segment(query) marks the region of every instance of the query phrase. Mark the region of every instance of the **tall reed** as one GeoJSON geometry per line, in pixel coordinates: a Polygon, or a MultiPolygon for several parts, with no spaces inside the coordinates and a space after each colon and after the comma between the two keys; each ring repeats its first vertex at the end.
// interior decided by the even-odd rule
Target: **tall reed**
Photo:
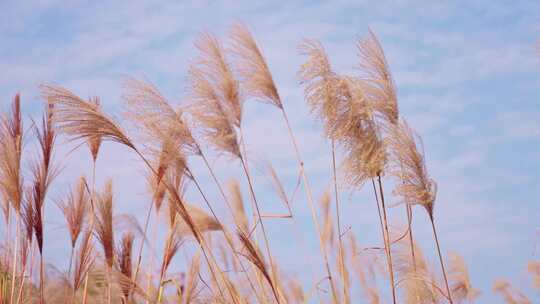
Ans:
{"type": "Polygon", "coordinates": [[[395,192],[400,195],[405,203],[421,205],[426,211],[430,220],[445,284],[447,295],[450,303],[453,303],[443,259],[441,252],[434,220],[434,206],[437,190],[437,183],[429,177],[427,170],[423,153],[423,147],[422,142],[419,136],[415,134],[406,121],[402,120],[399,124],[392,129],[392,135],[389,140],[389,143],[394,161],[394,173],[396,177],[401,179],[402,183],[397,185],[395,192]]]}
{"type": "MultiPolygon", "coordinates": [[[[98,98],[83,99],[60,86],[44,85],[40,89],[46,102],[45,115],[30,127],[36,140],[37,153],[28,156],[29,171],[22,170],[23,130],[19,96],[14,99],[11,112],[0,116],[0,194],[7,236],[0,249],[0,301],[20,304],[30,302],[101,303],[167,303],[281,303],[312,302],[351,303],[361,298],[373,304],[387,300],[388,294],[380,292],[377,285],[383,280],[389,283],[393,303],[432,303],[473,301],[478,297],[463,259],[452,254],[446,269],[434,219],[436,184],[428,175],[420,139],[399,113],[395,85],[381,45],[373,32],[357,43],[359,64],[354,76],[336,73],[321,43],[315,40],[304,40],[300,51],[307,57],[299,72],[308,108],[322,124],[331,149],[331,184],[335,200],[334,206],[328,188],[319,207],[315,205],[304,161],[281,97],[262,52],[246,26],[238,24],[233,27],[226,46],[215,35],[203,33],[195,43],[198,53],[188,72],[188,106],[174,107],[152,83],[134,79],[126,81],[124,97],[128,107],[126,115],[134,129],[126,129],[102,109],[98,98]],[[262,196],[256,192],[247,152],[247,139],[243,136],[244,102],[254,98],[277,107],[283,117],[300,171],[295,189],[290,197],[273,167],[269,167],[269,175],[278,197],[287,206],[288,214],[263,213],[262,196]],[[92,159],[92,182],[80,178],[66,197],[57,203],[66,220],[70,242],[70,257],[66,275],[45,267],[45,229],[45,206],[51,183],[59,172],[54,156],[56,132],[88,145],[92,159]],[[95,192],[96,164],[102,141],[116,142],[134,152],[145,166],[151,197],[144,228],[133,225],[117,243],[115,239],[120,231],[114,214],[112,185],[109,181],[101,192],[95,192]],[[315,279],[310,289],[304,290],[298,279],[283,273],[271,251],[266,228],[269,218],[287,218],[295,222],[291,207],[300,184],[302,183],[318,237],[326,277],[315,279]],[[380,247],[360,247],[353,233],[341,219],[346,206],[340,197],[341,184],[357,191],[371,180],[384,246],[384,258],[371,254],[380,247]],[[414,205],[422,205],[428,214],[444,281],[440,280],[414,242],[412,227],[414,205]],[[234,160],[239,160],[246,184],[231,183],[226,195],[205,151],[207,147],[234,160]],[[406,207],[407,229],[397,239],[388,214],[389,201],[384,182],[389,174],[397,180],[395,192],[406,207]],[[222,196],[214,201],[191,162],[193,157],[201,159],[222,196]],[[146,248],[148,226],[157,231],[164,208],[166,202],[168,230],[162,247],[154,235],[146,248]],[[254,221],[248,219],[241,193],[242,186],[248,187],[254,221]],[[199,196],[205,209],[187,201],[188,186],[199,196]],[[160,266],[153,267],[156,247],[162,248],[160,266]],[[218,211],[216,202],[225,202],[230,218],[218,211]],[[137,277],[139,273],[149,275],[142,288],[137,277]],[[134,249],[136,230],[141,233],[140,247],[134,249]],[[265,243],[260,246],[254,233],[261,233],[265,243]],[[174,263],[181,256],[186,256],[187,265],[174,263]],[[101,250],[94,250],[95,240],[99,245],[101,250]],[[11,228],[16,228],[16,234],[11,236],[11,228]],[[34,270],[39,265],[39,277],[34,270]]],[[[528,299],[502,280],[493,287],[507,301],[527,303],[528,299]]]]}
{"type": "Polygon", "coordinates": [[[325,267],[326,272],[331,286],[333,300],[336,304],[338,301],[337,293],[328,260],[328,255],[324,247],[322,236],[322,232],[320,227],[311,189],[304,167],[304,162],[300,154],[299,148],[282,101],[268,66],[264,57],[250,31],[244,24],[238,23],[233,26],[230,35],[232,52],[236,55],[235,62],[236,68],[241,76],[241,83],[248,96],[277,107],[281,112],[291,140],[300,169],[300,173],[302,176],[305,190],[312,217],[319,239],[319,244],[325,267]]]}

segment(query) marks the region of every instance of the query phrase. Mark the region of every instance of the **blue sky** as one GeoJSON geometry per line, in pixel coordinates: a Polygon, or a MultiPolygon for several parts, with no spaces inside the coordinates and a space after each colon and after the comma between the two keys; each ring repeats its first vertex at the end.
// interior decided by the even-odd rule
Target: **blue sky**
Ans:
{"type": "MultiPolygon", "coordinates": [[[[0,9],[0,104],[5,110],[13,95],[20,90],[27,115],[36,115],[41,109],[37,87],[41,82],[54,82],[70,88],[83,97],[100,96],[106,110],[121,116],[121,82],[126,76],[143,77],[153,82],[176,104],[183,101],[187,67],[196,54],[193,43],[199,33],[206,29],[224,37],[231,23],[241,20],[249,25],[264,52],[299,138],[309,173],[319,197],[331,177],[328,143],[322,138],[320,126],[308,115],[296,73],[303,60],[296,48],[303,38],[318,38],[325,46],[336,70],[352,74],[358,62],[355,51],[356,38],[365,36],[369,26],[378,36],[386,52],[397,86],[401,113],[423,137],[429,170],[439,184],[436,217],[444,250],[461,253],[469,266],[474,284],[484,292],[478,303],[498,303],[491,291],[492,282],[499,277],[507,278],[534,296],[525,264],[534,257],[533,250],[539,229],[540,141],[540,108],[537,90],[540,86],[540,5],[534,1],[387,1],[278,2],[230,1],[159,2],[116,1],[105,4],[91,1],[78,2],[43,1],[2,1],[0,9]]],[[[272,161],[290,192],[294,187],[297,170],[292,149],[279,113],[272,108],[249,101],[245,109],[245,126],[249,152],[255,169],[265,160],[272,161]]],[[[308,284],[322,276],[316,240],[303,195],[299,195],[293,205],[297,218],[295,225],[285,221],[268,221],[272,243],[278,260],[285,261],[282,266],[308,284]],[[297,250],[305,253],[299,259],[297,250]]],[[[118,211],[142,216],[147,204],[141,167],[126,149],[107,143],[98,164],[98,185],[110,176],[114,179],[118,211]]],[[[371,194],[367,188],[352,194],[344,190],[344,226],[350,226],[363,246],[378,243],[378,230],[371,194]]],[[[84,149],[67,154],[70,148],[60,148],[56,157],[66,167],[50,192],[52,197],[61,197],[75,176],[89,173],[90,158],[84,149]]],[[[56,206],[50,201],[47,208],[47,230],[54,236],[45,241],[51,262],[61,267],[60,253],[67,249],[67,232],[56,206]]],[[[418,208],[414,227],[424,251],[429,254],[434,247],[423,211],[418,208]]],[[[256,174],[256,186],[268,211],[279,211],[281,207],[262,174],[256,174]]],[[[241,178],[237,165],[222,157],[215,162],[221,179],[241,178]]],[[[196,159],[193,164],[204,183],[213,189],[205,172],[196,159]]],[[[389,211],[394,223],[403,223],[402,209],[389,211]]],[[[200,198],[190,193],[195,202],[200,198]]],[[[217,192],[209,195],[217,200],[217,192]]]]}

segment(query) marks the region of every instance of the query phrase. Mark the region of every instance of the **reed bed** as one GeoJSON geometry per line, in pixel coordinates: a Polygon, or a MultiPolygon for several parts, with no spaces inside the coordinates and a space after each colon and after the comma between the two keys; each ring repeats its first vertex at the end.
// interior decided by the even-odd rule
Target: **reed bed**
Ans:
{"type": "MultiPolygon", "coordinates": [[[[9,110],[0,116],[0,200],[4,219],[0,247],[0,303],[236,303],[473,303],[481,293],[473,284],[464,260],[458,253],[444,254],[444,235],[439,235],[436,223],[440,216],[436,213],[437,183],[430,177],[420,136],[399,112],[397,87],[380,41],[372,30],[356,42],[357,56],[354,74],[345,74],[335,70],[322,44],[313,38],[300,42],[299,53],[305,60],[298,70],[298,83],[304,88],[306,107],[321,125],[331,153],[329,187],[321,198],[315,198],[310,183],[309,164],[305,162],[286,109],[288,101],[282,98],[260,46],[245,24],[235,24],[223,40],[212,33],[202,33],[193,45],[199,55],[190,64],[184,104],[173,104],[149,81],[131,78],[124,83],[122,121],[103,111],[99,97],[85,99],[61,85],[43,84],[40,89],[45,108],[43,117],[26,128],[21,110],[21,95],[15,95],[9,110]],[[264,198],[257,190],[249,144],[244,131],[244,103],[262,101],[282,115],[297,166],[298,180],[296,186],[283,184],[276,169],[268,163],[267,175],[286,211],[285,215],[265,213],[264,198]],[[303,188],[315,230],[313,236],[319,244],[320,252],[320,275],[311,285],[294,278],[294,270],[282,268],[272,249],[280,240],[266,228],[268,221],[297,222],[292,196],[285,189],[303,188]],[[145,219],[142,226],[131,216],[117,214],[113,184],[111,179],[101,189],[96,186],[96,176],[106,174],[96,169],[105,142],[127,147],[145,169],[138,178],[147,181],[148,191],[145,219]],[[353,231],[343,226],[342,215],[347,209],[341,202],[342,192],[355,193],[364,189],[373,193],[380,243],[361,246],[353,231]],[[49,193],[64,164],[55,154],[59,144],[87,150],[92,164],[92,177],[78,177],[64,197],[52,198],[49,193]],[[46,264],[47,255],[57,254],[47,248],[45,204],[53,200],[64,216],[69,237],[67,266],[59,268],[46,264]],[[415,239],[413,228],[432,231],[436,267],[428,260],[415,239]],[[221,181],[214,168],[215,160],[238,164],[242,177],[232,181],[221,181]],[[390,208],[401,209],[407,224],[402,230],[388,215],[390,208]],[[427,215],[429,227],[412,226],[413,218],[427,215]],[[188,201],[185,194],[189,188],[196,193],[201,204],[188,201]],[[193,158],[203,162],[205,170],[193,170],[193,158]],[[161,244],[153,231],[167,231],[161,244]],[[219,200],[210,200],[208,192],[219,192],[219,200]],[[214,184],[200,183],[200,176],[208,177],[214,184]],[[389,197],[401,203],[390,207],[389,197]],[[243,191],[249,193],[247,204],[244,200],[243,191]]],[[[507,303],[533,303],[506,280],[497,280],[492,288],[507,303]]],[[[533,260],[528,266],[536,288],[540,288],[540,266],[533,260]]],[[[312,251],[297,255],[316,255],[312,251]]]]}

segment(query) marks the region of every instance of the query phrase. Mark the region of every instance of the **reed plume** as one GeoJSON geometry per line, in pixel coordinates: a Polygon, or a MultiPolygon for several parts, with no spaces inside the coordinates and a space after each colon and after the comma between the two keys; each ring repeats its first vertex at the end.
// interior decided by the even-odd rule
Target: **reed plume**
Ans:
{"type": "Polygon", "coordinates": [[[73,292],[74,294],[81,288],[83,283],[86,279],[90,270],[90,269],[94,262],[94,245],[92,241],[92,231],[86,230],[83,234],[77,250],[73,275],[73,292]]]}
{"type": "Polygon", "coordinates": [[[166,137],[170,137],[177,138],[185,154],[201,154],[200,148],[193,137],[189,128],[183,117],[183,112],[179,109],[175,109],[153,83],[133,78],[131,78],[124,82],[124,89],[123,98],[126,102],[128,107],[126,115],[129,119],[133,121],[138,128],[144,135],[144,140],[149,140],[155,142],[161,138],[166,137]]]}
{"type": "Polygon", "coordinates": [[[370,28],[368,38],[358,41],[357,46],[360,61],[359,68],[364,90],[369,98],[372,102],[374,108],[379,115],[390,124],[396,124],[399,116],[399,111],[398,107],[396,90],[393,78],[381,44],[374,33],[370,28]]]}
{"type": "Polygon", "coordinates": [[[71,251],[68,272],[68,277],[71,273],[71,271],[75,246],[78,238],[84,227],[88,209],[89,199],[87,195],[86,182],[84,177],[80,177],[76,186],[68,195],[66,199],[57,203],[58,206],[61,210],[65,218],[70,236],[71,244],[71,251]]]}
{"type": "Polygon", "coordinates": [[[311,113],[315,115],[317,119],[322,121],[325,132],[328,137],[335,133],[334,129],[338,124],[340,106],[341,102],[345,99],[342,82],[342,77],[334,72],[329,59],[323,46],[319,41],[305,39],[299,47],[301,54],[307,57],[306,61],[302,64],[298,73],[300,83],[304,85],[304,95],[311,113]]]}
{"type": "Polygon", "coordinates": [[[200,71],[204,73],[205,78],[211,83],[221,103],[225,108],[225,112],[228,118],[235,126],[240,127],[242,120],[242,116],[243,100],[240,95],[238,82],[234,77],[233,73],[227,60],[225,54],[223,47],[217,38],[213,34],[207,33],[203,33],[195,43],[195,47],[198,49],[200,56],[196,63],[200,71]]]}
{"type": "MultiPolygon", "coordinates": [[[[223,227],[215,218],[196,206],[188,203],[184,203],[187,212],[190,215],[192,222],[200,232],[220,231],[223,227]]],[[[178,222],[178,226],[176,227],[178,235],[185,235],[191,233],[191,228],[187,227],[188,223],[183,219],[178,222]]]]}
{"type": "Polygon", "coordinates": [[[423,152],[423,145],[421,139],[412,129],[406,121],[402,120],[399,125],[393,128],[391,134],[388,138],[389,150],[393,158],[391,173],[401,180],[401,184],[396,185],[395,193],[402,197],[403,201],[413,205],[417,204],[424,207],[430,218],[433,219],[434,204],[437,192],[437,183],[428,175],[423,152]]]}
{"type": "Polygon", "coordinates": [[[168,231],[167,237],[165,243],[165,245],[160,271],[158,287],[157,303],[161,303],[162,296],[164,288],[164,283],[163,285],[164,278],[173,258],[182,245],[183,241],[181,237],[177,232],[175,228],[176,225],[173,225],[168,231]]]}
{"type": "Polygon", "coordinates": [[[468,268],[464,260],[461,256],[456,253],[452,253],[450,256],[449,275],[448,273],[451,284],[451,288],[453,300],[457,303],[471,303],[480,295],[480,291],[474,288],[470,279],[468,268]]]}
{"type": "Polygon", "coordinates": [[[264,102],[267,102],[279,108],[283,107],[281,99],[271,73],[264,57],[256,42],[248,28],[244,24],[238,23],[232,26],[230,33],[231,43],[231,52],[236,56],[236,68],[241,78],[242,84],[247,94],[264,102]]]}
{"type": "Polygon", "coordinates": [[[86,182],[85,177],[80,177],[76,186],[67,196],[65,200],[58,202],[58,206],[61,210],[65,218],[70,236],[72,249],[74,247],[78,238],[83,229],[87,213],[89,203],[89,199],[87,195],[86,182]]]}
{"type": "Polygon", "coordinates": [[[70,91],[59,86],[45,84],[40,86],[42,96],[50,103],[54,105],[54,119],[57,126],[60,131],[71,137],[72,140],[85,139],[87,142],[93,139],[98,138],[120,143],[136,151],[135,146],[122,129],[113,119],[108,116],[93,102],[82,99],[70,91]]]}
{"type": "Polygon", "coordinates": [[[499,279],[494,282],[493,287],[493,291],[500,294],[504,298],[505,303],[510,304],[531,304],[532,302],[520,291],[516,289],[507,281],[502,279],[499,279]]]}
{"type": "Polygon", "coordinates": [[[202,68],[192,64],[189,71],[189,76],[191,93],[190,97],[193,103],[191,112],[202,132],[203,138],[219,152],[223,151],[237,157],[241,156],[236,133],[233,125],[213,85],[202,68]]]}
{"type": "Polygon", "coordinates": [[[249,221],[245,211],[244,205],[240,188],[240,186],[236,180],[231,180],[228,186],[230,199],[232,203],[233,209],[236,215],[234,218],[237,229],[241,231],[246,234],[249,233],[249,221]]]}
{"type": "Polygon", "coordinates": [[[131,289],[132,288],[131,283],[133,280],[132,257],[132,250],[134,239],[134,234],[131,232],[126,232],[122,237],[121,242],[116,255],[119,280],[119,284],[121,289],[122,295],[122,303],[128,303],[131,289]]]}

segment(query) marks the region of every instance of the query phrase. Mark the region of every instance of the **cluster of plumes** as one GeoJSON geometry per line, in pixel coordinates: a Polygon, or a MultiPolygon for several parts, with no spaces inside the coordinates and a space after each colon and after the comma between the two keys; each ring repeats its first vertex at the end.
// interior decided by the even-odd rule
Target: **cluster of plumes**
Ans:
{"type": "Polygon", "coordinates": [[[307,61],[300,67],[299,76],[305,87],[306,100],[312,113],[323,122],[326,136],[343,147],[346,153],[344,164],[346,182],[354,186],[361,186],[366,179],[381,175],[390,163],[389,171],[401,181],[395,192],[402,197],[407,204],[419,204],[425,207],[429,215],[433,217],[433,207],[436,196],[436,183],[428,175],[420,139],[403,119],[399,120],[399,114],[395,86],[382,47],[374,34],[370,30],[368,39],[360,40],[357,45],[360,62],[359,67],[360,75],[356,77],[340,75],[333,70],[328,57],[323,47],[318,41],[308,40],[304,41],[300,48],[302,53],[307,56],[307,61]]]}
{"type": "MultiPolygon", "coordinates": [[[[382,47],[373,32],[369,31],[369,37],[358,41],[357,46],[359,60],[358,75],[352,76],[339,74],[335,72],[321,42],[306,39],[300,46],[301,53],[307,57],[298,74],[301,82],[304,86],[305,98],[312,112],[323,124],[326,137],[331,140],[333,149],[335,144],[340,145],[344,152],[343,169],[343,180],[354,188],[360,188],[366,180],[378,178],[381,183],[381,176],[389,172],[398,179],[395,192],[408,205],[418,204],[424,206],[433,222],[433,208],[436,196],[436,184],[428,175],[422,148],[417,146],[419,139],[404,120],[400,119],[395,85],[382,47]]],[[[408,290],[414,290],[416,294],[423,294],[426,302],[432,301],[433,297],[426,297],[428,288],[423,288],[417,277],[408,277],[404,280],[408,290]]],[[[390,244],[385,241],[389,270],[393,281],[392,262],[390,244]]],[[[446,293],[450,293],[443,264],[441,264],[447,287],[446,293]]],[[[414,303],[419,300],[407,295],[408,302],[414,303]]],[[[385,225],[386,226],[386,211],[382,201],[385,225]]],[[[391,282],[395,302],[395,283],[391,282]]],[[[403,264],[409,266],[411,261],[407,260],[403,264]]],[[[389,233],[387,228],[383,235],[389,233]]]]}
{"type": "MultiPolygon", "coordinates": [[[[387,160],[385,148],[382,137],[381,117],[391,116],[390,112],[397,112],[397,106],[395,100],[385,99],[381,96],[395,96],[393,84],[380,84],[392,78],[376,78],[378,74],[365,72],[372,77],[355,77],[337,74],[332,68],[323,46],[317,41],[305,40],[300,47],[301,52],[307,56],[307,60],[301,67],[299,73],[300,80],[305,86],[305,96],[312,113],[323,122],[326,136],[344,148],[346,154],[344,164],[346,179],[347,183],[353,186],[359,187],[368,179],[382,174],[387,160]]],[[[362,71],[368,71],[382,69],[389,75],[389,71],[382,49],[376,40],[369,39],[358,42],[362,71]],[[363,54],[369,50],[376,59],[367,59],[363,54]],[[378,66],[379,62],[384,62],[384,66],[378,66]]]]}
{"type": "MultiPolygon", "coordinates": [[[[30,167],[32,175],[29,183],[24,184],[20,171],[23,142],[23,131],[19,96],[15,97],[11,113],[0,118],[0,191],[6,220],[12,207],[22,218],[26,246],[21,246],[21,262],[25,266],[34,235],[41,253],[43,249],[43,207],[49,186],[57,172],[52,164],[55,128],[75,140],[83,140],[89,147],[93,161],[97,160],[102,140],[114,141],[133,149],[148,166],[147,178],[158,213],[163,202],[167,202],[169,224],[159,271],[158,297],[160,303],[166,284],[176,284],[174,300],[180,303],[199,303],[220,302],[249,303],[252,298],[262,303],[274,302],[268,296],[272,292],[277,302],[309,302],[312,296],[305,293],[298,281],[287,282],[277,275],[277,266],[267,262],[252,238],[253,230],[246,215],[239,184],[233,180],[229,186],[236,237],[230,252],[218,236],[218,246],[213,246],[209,233],[220,230],[227,240],[226,227],[215,217],[184,199],[186,177],[196,181],[187,165],[186,156],[203,155],[183,111],[174,107],[152,83],[130,78],[125,84],[126,116],[136,128],[147,153],[143,155],[120,125],[102,111],[98,98],[83,99],[66,89],[49,85],[42,86],[42,93],[47,102],[46,115],[33,129],[39,143],[39,153],[30,167]],[[200,248],[188,263],[187,275],[167,274],[174,258],[191,236],[200,248]],[[256,286],[246,293],[248,283],[228,271],[254,276],[256,286]],[[208,269],[214,276],[211,282],[205,282],[199,254],[204,255],[208,269]],[[235,253],[243,257],[254,267],[239,270],[240,262],[232,257],[235,253]],[[223,272],[213,256],[218,249],[227,270],[223,272]],[[227,288],[228,296],[217,293],[227,288]],[[234,262],[230,271],[229,258],[234,262]]],[[[420,139],[403,119],[399,118],[395,87],[381,45],[371,30],[368,38],[358,42],[360,74],[354,77],[334,73],[321,43],[306,39],[300,49],[309,58],[298,73],[305,86],[306,99],[311,111],[323,122],[326,136],[341,146],[346,152],[344,164],[347,182],[357,188],[370,178],[379,177],[387,170],[399,179],[396,190],[406,203],[424,206],[433,221],[433,206],[436,195],[436,184],[428,175],[420,139]]],[[[189,112],[206,140],[217,150],[242,158],[237,131],[241,128],[244,98],[251,97],[283,109],[282,102],[266,62],[252,35],[244,25],[236,24],[230,34],[230,48],[226,48],[212,34],[203,34],[196,44],[200,56],[191,66],[189,72],[191,106],[189,112]]],[[[66,219],[74,260],[67,277],[74,296],[82,287],[98,299],[105,280],[98,258],[103,260],[108,272],[116,279],[114,292],[125,304],[136,301],[132,294],[136,293],[149,302],[153,299],[153,275],[149,272],[147,288],[140,288],[134,268],[133,250],[135,235],[128,231],[116,244],[112,183],[108,182],[101,193],[94,193],[82,177],[67,197],[58,204],[66,219]],[[101,246],[101,254],[94,250],[93,235],[101,246]],[[93,207],[88,218],[89,204],[93,207]]],[[[351,273],[357,276],[363,296],[369,303],[378,304],[385,300],[377,288],[378,276],[385,278],[389,274],[377,256],[368,254],[357,243],[351,231],[337,237],[332,216],[330,196],[326,193],[321,201],[324,220],[322,238],[327,251],[333,252],[336,238],[348,235],[346,250],[335,255],[340,277],[333,280],[344,289],[335,302],[351,303],[350,288],[351,273]]],[[[448,298],[416,245],[413,264],[406,241],[400,241],[394,250],[398,286],[403,289],[403,303],[444,303],[448,298]]],[[[452,298],[457,303],[473,301],[480,293],[472,286],[466,265],[461,257],[452,255],[449,274],[452,298]]],[[[527,298],[504,281],[498,281],[493,288],[509,303],[531,303],[527,298]]],[[[274,169],[270,167],[270,177],[279,197],[290,209],[288,197],[274,169]]],[[[0,259],[0,300],[6,294],[4,274],[7,268],[0,259]]],[[[73,300],[49,290],[51,301],[66,302],[73,300]]],[[[538,284],[539,266],[531,262],[529,269],[538,284]]],[[[60,286],[60,282],[51,282],[49,288],[60,286]]]]}

